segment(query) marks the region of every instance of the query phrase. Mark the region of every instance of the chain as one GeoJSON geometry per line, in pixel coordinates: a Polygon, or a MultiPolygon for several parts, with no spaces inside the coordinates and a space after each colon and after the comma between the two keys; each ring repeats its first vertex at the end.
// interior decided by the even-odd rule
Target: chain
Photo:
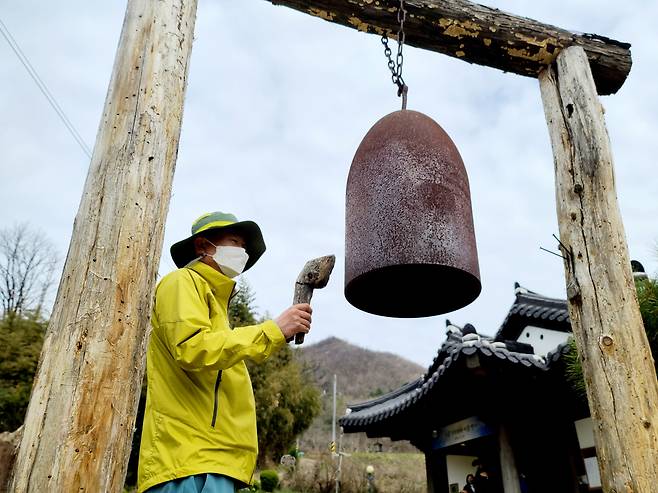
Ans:
{"type": "Polygon", "coordinates": [[[404,23],[406,19],[407,12],[404,6],[404,0],[400,0],[400,5],[398,9],[397,17],[399,25],[399,29],[397,35],[397,53],[394,61],[392,57],[392,51],[388,43],[389,39],[385,32],[382,36],[381,41],[385,48],[384,53],[388,60],[387,66],[391,72],[391,77],[392,81],[398,88],[397,96],[402,98],[402,109],[406,109],[406,103],[407,87],[402,76],[402,72],[404,60],[403,53],[403,47],[405,40],[404,23]]]}

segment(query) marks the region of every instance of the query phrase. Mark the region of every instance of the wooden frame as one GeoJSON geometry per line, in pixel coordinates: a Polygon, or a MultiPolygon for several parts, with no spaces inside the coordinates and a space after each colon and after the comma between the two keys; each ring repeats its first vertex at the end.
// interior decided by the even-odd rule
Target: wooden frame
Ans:
{"type": "MultiPolygon", "coordinates": [[[[11,484],[11,491],[122,491],[143,370],[152,294],[159,261],[180,131],[188,65],[196,15],[196,0],[129,0],[104,111],[67,258],[35,382],[11,484]]],[[[601,107],[596,94],[613,94],[623,83],[631,67],[630,45],[594,35],[580,35],[463,0],[407,0],[407,43],[483,65],[539,79],[555,158],[558,213],[572,326],[583,362],[591,410],[597,423],[595,435],[605,492],[651,492],[658,483],[658,460],[643,453],[658,450],[658,384],[635,296],[624,232],[615,195],[611,155],[601,107]]],[[[270,0],[365,32],[390,35],[397,30],[397,0],[270,0]]]]}
{"type": "Polygon", "coordinates": [[[64,269],[36,375],[9,492],[122,492],[124,483],[144,369],[150,315],[182,122],[183,103],[196,14],[196,0],[129,0],[104,109],[64,269]]]}
{"type": "Polygon", "coordinates": [[[613,160],[602,107],[597,96],[587,58],[582,48],[573,46],[562,51],[554,64],[540,74],[540,85],[555,161],[557,209],[567,285],[567,294],[571,323],[581,358],[591,413],[596,425],[594,431],[604,491],[650,492],[658,480],[658,461],[655,454],[658,449],[658,382],[652,357],[639,309],[625,236],[615,190],[613,160]]]}
{"type": "MultiPolygon", "coordinates": [[[[525,76],[536,77],[547,66],[551,64],[562,49],[574,45],[583,47],[589,58],[599,94],[613,94],[621,87],[630,71],[632,61],[629,44],[593,34],[574,33],[557,27],[464,0],[405,0],[406,17],[405,24],[405,43],[420,48],[437,52],[472,63],[491,67],[525,76]]],[[[398,30],[397,10],[400,0],[267,0],[276,5],[283,5],[331,22],[372,34],[395,36],[398,30]]]]}

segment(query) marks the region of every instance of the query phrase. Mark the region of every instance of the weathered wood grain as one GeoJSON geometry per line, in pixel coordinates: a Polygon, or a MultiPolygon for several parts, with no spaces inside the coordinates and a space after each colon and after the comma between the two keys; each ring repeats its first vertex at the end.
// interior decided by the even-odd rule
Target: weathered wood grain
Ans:
{"type": "MultiPolygon", "coordinates": [[[[293,299],[293,305],[303,303],[310,303],[314,290],[324,288],[327,284],[335,263],[335,255],[329,255],[327,256],[319,257],[308,261],[298,275],[295,285],[293,299]]],[[[305,338],[305,333],[299,333],[295,335],[295,344],[299,345],[303,343],[305,338]]]]}
{"type": "MultiPolygon", "coordinates": [[[[434,51],[472,63],[491,67],[525,76],[536,77],[543,68],[551,64],[562,49],[574,45],[581,46],[586,51],[599,94],[612,94],[619,90],[630,72],[632,62],[629,44],[592,34],[577,33],[464,0],[405,0],[407,19],[405,23],[406,43],[421,48],[434,51]]],[[[398,30],[397,10],[399,6],[399,0],[267,0],[274,4],[286,6],[323,19],[372,34],[394,36],[398,30]]]]}
{"type": "Polygon", "coordinates": [[[564,253],[569,311],[574,335],[581,357],[590,408],[595,424],[595,439],[604,491],[622,493],[654,493],[658,484],[658,381],[637,300],[624,231],[616,196],[612,155],[602,107],[597,96],[585,53],[581,47],[572,47],[560,52],[555,65],[540,74],[540,87],[554,155],[556,180],[557,211],[561,241],[567,249],[564,253]]]}
{"type": "Polygon", "coordinates": [[[152,298],[159,262],[181,127],[184,97],[196,12],[197,0],[129,0],[104,110],[50,324],[48,328],[26,418],[24,432],[14,470],[11,492],[122,492],[142,379],[152,298]]]}

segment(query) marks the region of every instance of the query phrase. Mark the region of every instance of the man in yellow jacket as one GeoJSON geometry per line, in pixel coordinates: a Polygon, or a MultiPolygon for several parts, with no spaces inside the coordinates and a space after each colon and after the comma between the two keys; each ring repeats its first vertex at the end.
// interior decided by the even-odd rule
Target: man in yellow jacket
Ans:
{"type": "Polygon", "coordinates": [[[228,318],[228,305],[235,288],[232,278],[253,266],[266,249],[259,226],[251,221],[240,221],[232,214],[214,212],[200,217],[192,225],[192,235],[171,247],[172,258],[179,269],[165,276],[157,286],[151,322],[152,328],[147,355],[147,396],[138,469],[138,491],[152,493],[231,493],[252,480],[257,454],[255,403],[251,383],[244,360],[263,361],[297,333],[310,331],[311,309],[308,304],[295,305],[287,309],[275,320],[269,320],[257,325],[231,329],[228,318]]]}

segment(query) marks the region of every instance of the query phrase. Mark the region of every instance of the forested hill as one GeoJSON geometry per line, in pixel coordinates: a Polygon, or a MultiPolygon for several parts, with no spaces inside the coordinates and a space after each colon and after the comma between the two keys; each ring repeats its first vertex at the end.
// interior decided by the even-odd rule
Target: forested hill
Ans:
{"type": "MultiPolygon", "coordinates": [[[[300,445],[303,450],[326,451],[331,438],[333,390],[333,375],[337,374],[337,412],[338,418],[343,415],[348,404],[367,400],[395,389],[406,383],[419,377],[425,369],[414,363],[391,353],[371,351],[351,344],[338,338],[332,337],[311,345],[299,347],[295,352],[305,365],[305,371],[310,371],[313,381],[322,391],[322,411],[302,437],[300,445]]],[[[398,451],[407,452],[416,450],[405,442],[391,442],[387,439],[369,439],[362,433],[345,435],[342,442],[344,451],[365,451],[370,450],[374,442],[383,442],[385,451],[398,451]]]]}
{"type": "Polygon", "coordinates": [[[314,381],[320,388],[328,393],[332,393],[333,375],[337,375],[339,393],[347,403],[365,400],[395,389],[404,384],[419,377],[426,369],[419,365],[391,353],[373,351],[356,346],[335,337],[332,337],[311,345],[298,348],[300,359],[306,363],[312,372],[314,381]]]}

